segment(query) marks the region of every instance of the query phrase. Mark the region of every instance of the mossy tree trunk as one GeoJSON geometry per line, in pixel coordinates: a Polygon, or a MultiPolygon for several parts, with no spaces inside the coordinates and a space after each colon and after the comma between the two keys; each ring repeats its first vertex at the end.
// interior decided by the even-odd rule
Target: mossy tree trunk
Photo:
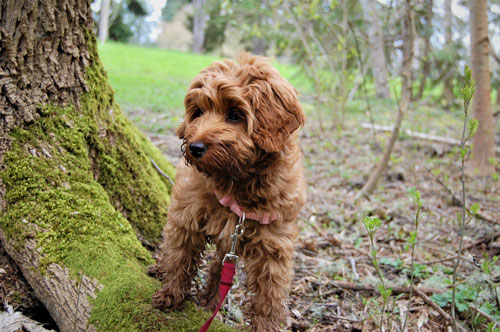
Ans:
{"type": "MultiPolygon", "coordinates": [[[[152,145],[123,115],[113,100],[113,94],[98,58],[89,1],[47,0],[5,0],[0,2],[0,110],[0,238],[4,247],[19,267],[62,331],[196,331],[207,315],[201,314],[191,303],[183,313],[167,315],[151,307],[151,296],[160,284],[147,276],[146,267],[153,262],[150,254],[140,242],[154,244],[159,240],[162,227],[166,220],[171,186],[151,165],[151,158],[169,175],[173,176],[173,168],[152,145]]],[[[230,330],[220,325],[215,330],[230,330]]]]}

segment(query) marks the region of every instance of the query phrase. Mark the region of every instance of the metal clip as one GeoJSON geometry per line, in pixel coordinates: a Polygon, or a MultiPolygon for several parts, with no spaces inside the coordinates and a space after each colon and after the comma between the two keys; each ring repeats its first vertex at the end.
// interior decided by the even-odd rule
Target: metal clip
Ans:
{"type": "Polygon", "coordinates": [[[226,254],[222,262],[224,264],[228,259],[231,260],[235,260],[235,264],[237,265],[238,261],[238,257],[235,253],[238,237],[239,237],[244,234],[245,229],[244,225],[246,213],[244,212],[243,211],[243,215],[239,218],[238,223],[235,228],[235,232],[231,235],[231,248],[230,252],[226,254]]]}

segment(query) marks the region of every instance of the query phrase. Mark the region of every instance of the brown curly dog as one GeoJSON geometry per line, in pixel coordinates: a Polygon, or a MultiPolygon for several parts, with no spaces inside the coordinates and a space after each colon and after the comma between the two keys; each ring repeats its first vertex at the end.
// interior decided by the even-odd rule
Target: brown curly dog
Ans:
{"type": "Polygon", "coordinates": [[[292,264],[294,241],[298,233],[296,218],[305,201],[305,185],[296,130],[304,124],[305,116],[294,89],[265,58],[243,54],[237,64],[230,61],[216,62],[200,72],[191,85],[184,100],[186,115],[176,134],[183,140],[182,148],[185,162],[179,162],[162,247],[162,257],[157,261],[156,272],[164,286],[153,297],[154,306],[160,308],[180,308],[191,287],[191,283],[206,244],[213,243],[217,248],[217,256],[210,268],[207,288],[202,297],[202,304],[212,308],[218,301],[218,289],[223,257],[230,251],[231,237],[242,211],[246,212],[245,231],[239,240],[236,252],[244,262],[247,288],[251,295],[249,307],[253,331],[278,331],[287,314],[287,294],[293,273],[292,264]]]}

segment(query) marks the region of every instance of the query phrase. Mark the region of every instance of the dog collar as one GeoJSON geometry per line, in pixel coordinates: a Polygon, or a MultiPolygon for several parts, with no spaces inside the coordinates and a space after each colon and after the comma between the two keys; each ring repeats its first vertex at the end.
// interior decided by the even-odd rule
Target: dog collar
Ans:
{"type": "MultiPolygon", "coordinates": [[[[231,195],[222,193],[216,190],[215,189],[215,194],[217,198],[222,205],[230,208],[234,213],[242,218],[244,210],[236,201],[231,195]]],[[[246,219],[251,219],[259,222],[262,224],[268,224],[272,221],[278,220],[278,214],[274,211],[271,213],[265,212],[261,215],[254,212],[246,212],[245,215],[246,219]]]]}

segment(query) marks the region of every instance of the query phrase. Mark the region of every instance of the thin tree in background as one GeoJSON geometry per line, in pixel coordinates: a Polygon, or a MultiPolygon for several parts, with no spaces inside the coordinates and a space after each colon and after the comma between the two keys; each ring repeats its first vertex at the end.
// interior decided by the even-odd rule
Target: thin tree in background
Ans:
{"type": "Polygon", "coordinates": [[[194,53],[202,54],[204,50],[205,34],[206,27],[209,18],[207,14],[205,6],[207,1],[205,0],[194,0],[193,3],[194,10],[193,25],[193,43],[192,48],[194,53]]]}
{"type": "Polygon", "coordinates": [[[371,194],[375,188],[380,178],[386,169],[399,134],[403,119],[408,109],[411,100],[412,82],[412,67],[414,47],[414,38],[415,34],[413,5],[411,0],[407,0],[405,13],[403,16],[404,31],[403,40],[403,66],[401,74],[402,82],[402,87],[401,98],[399,102],[398,111],[393,130],[385,151],[381,160],[369,177],[366,183],[357,195],[355,199],[371,194]]]}
{"type": "Polygon", "coordinates": [[[98,31],[98,39],[101,44],[106,43],[104,42],[108,39],[109,25],[109,18],[110,4],[111,0],[102,0],[101,4],[99,20],[98,31]]]}
{"type": "Polygon", "coordinates": [[[340,114],[342,118],[341,123],[342,125],[344,122],[344,118],[346,105],[348,97],[345,92],[346,88],[347,61],[348,60],[347,55],[347,45],[345,45],[347,40],[348,28],[348,17],[347,0],[341,0],[342,4],[342,33],[344,44],[342,48],[341,76],[340,81],[339,87],[340,101],[340,114]]]}
{"type": "Polygon", "coordinates": [[[368,35],[369,45],[369,55],[370,53],[372,71],[375,83],[375,88],[377,97],[386,99],[390,97],[386,59],[384,51],[384,43],[375,5],[377,1],[375,0],[361,0],[364,17],[366,24],[366,31],[368,35]]]}
{"type": "MultiPolygon", "coordinates": [[[[498,65],[500,65],[500,56],[497,54],[496,53],[494,48],[490,40],[490,50],[492,58],[495,60],[498,65]]],[[[496,100],[495,102],[496,106],[500,106],[500,82],[497,87],[496,100]]],[[[495,117],[495,114],[494,115],[495,117]]]]}
{"type": "MultiPolygon", "coordinates": [[[[451,4],[451,0],[445,0],[444,5],[444,10],[445,40],[445,48],[453,48],[453,34],[452,32],[453,16],[451,4]]],[[[444,84],[443,90],[443,94],[444,98],[448,101],[448,105],[454,98],[453,91],[453,79],[451,74],[445,74],[446,76],[443,82],[444,84]]]]}
{"type": "Polygon", "coordinates": [[[487,0],[476,0],[470,2],[470,18],[471,40],[470,44],[471,54],[471,63],[472,77],[476,83],[476,92],[472,101],[472,117],[479,121],[479,126],[476,134],[472,139],[472,157],[468,164],[468,172],[475,175],[484,176],[494,173],[494,166],[491,160],[495,157],[494,144],[494,121],[491,100],[491,78],[489,64],[489,44],[488,31],[487,0]]]}
{"type": "Polygon", "coordinates": [[[431,51],[431,45],[430,41],[433,31],[432,19],[433,17],[433,8],[434,0],[425,0],[424,5],[424,10],[425,12],[424,16],[423,37],[424,46],[423,47],[423,52],[421,55],[421,67],[420,82],[419,89],[417,95],[412,99],[416,100],[420,100],[422,98],[431,69],[430,57],[431,51]]]}

